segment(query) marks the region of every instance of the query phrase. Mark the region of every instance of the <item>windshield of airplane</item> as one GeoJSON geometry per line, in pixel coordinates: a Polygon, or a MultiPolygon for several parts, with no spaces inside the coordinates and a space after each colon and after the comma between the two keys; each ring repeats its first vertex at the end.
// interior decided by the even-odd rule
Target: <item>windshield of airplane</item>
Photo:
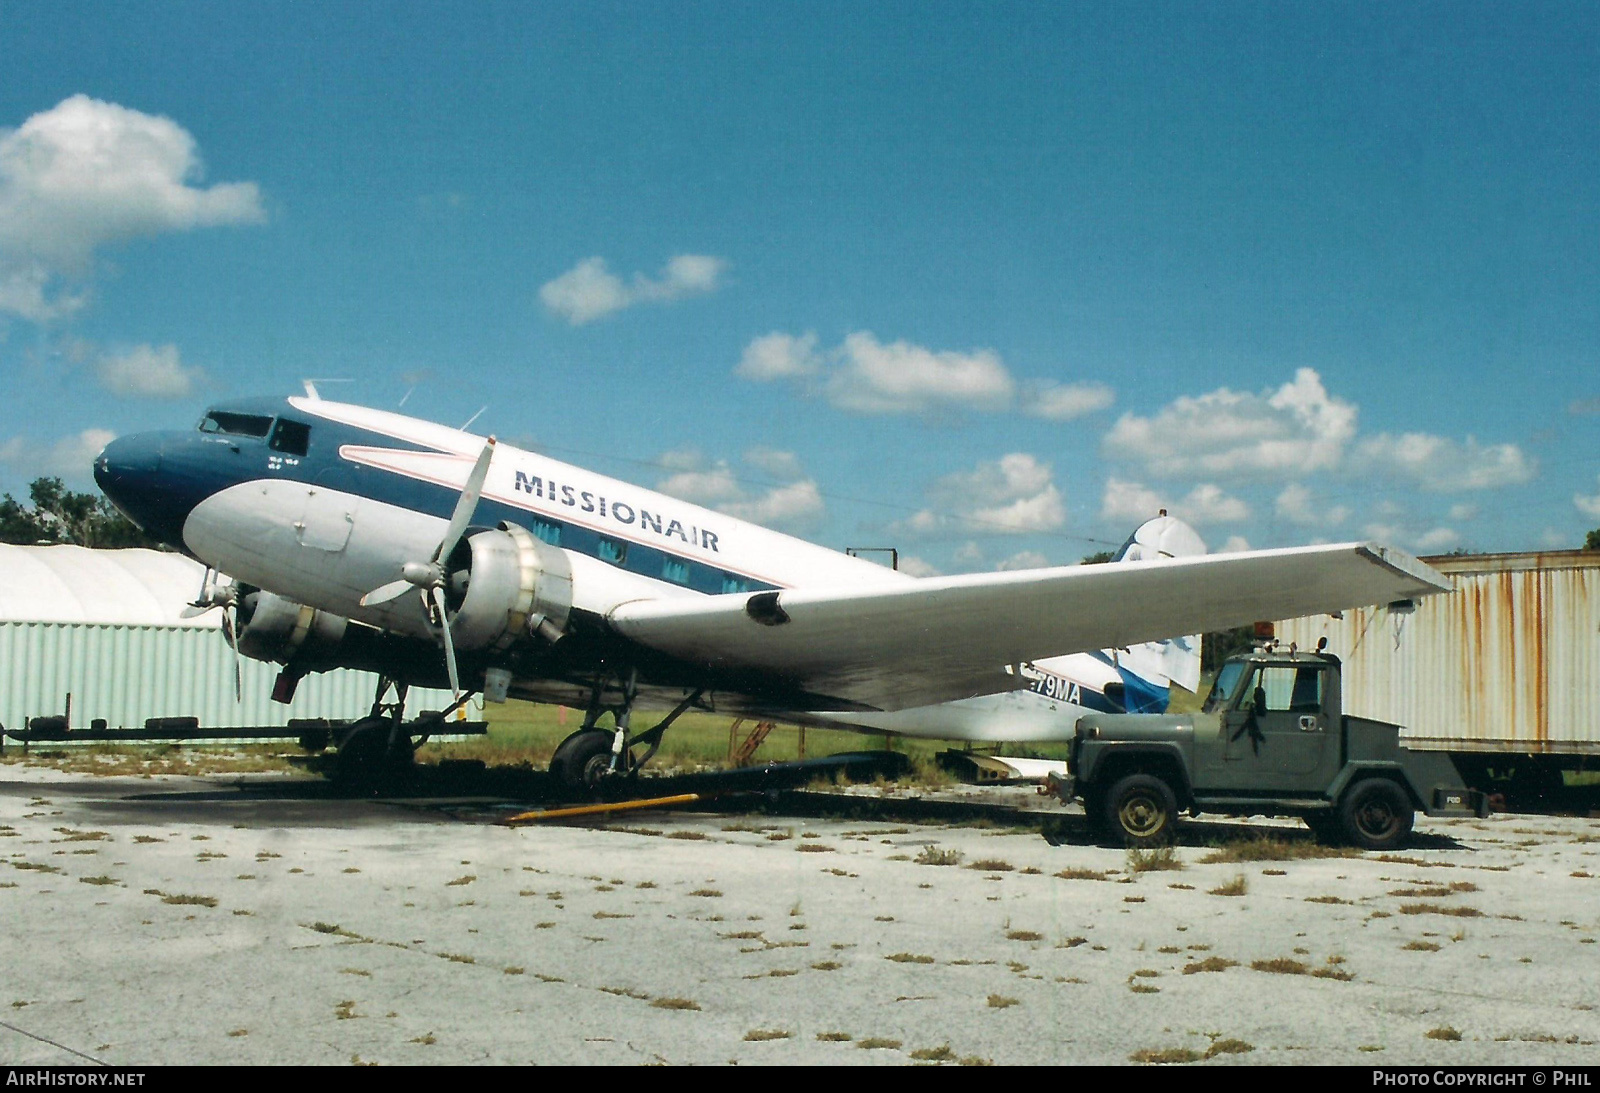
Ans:
{"type": "Polygon", "coordinates": [[[199,431],[206,433],[215,433],[256,438],[261,438],[267,435],[271,427],[273,419],[268,416],[253,415],[217,410],[211,410],[199,424],[199,431]]]}
{"type": "Polygon", "coordinates": [[[1224,664],[1209,694],[1202,707],[1202,712],[1208,713],[1216,711],[1230,698],[1237,686],[1240,677],[1246,668],[1245,662],[1231,661],[1224,664]]]}

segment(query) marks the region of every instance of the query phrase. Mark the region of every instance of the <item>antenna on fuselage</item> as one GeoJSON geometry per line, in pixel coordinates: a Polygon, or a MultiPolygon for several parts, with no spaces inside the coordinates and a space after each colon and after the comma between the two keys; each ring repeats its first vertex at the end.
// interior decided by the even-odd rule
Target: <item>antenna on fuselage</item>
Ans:
{"type": "Polygon", "coordinates": [[[320,401],[321,397],[316,385],[320,383],[349,383],[354,381],[349,378],[310,378],[301,380],[307,397],[315,401],[320,401]]]}

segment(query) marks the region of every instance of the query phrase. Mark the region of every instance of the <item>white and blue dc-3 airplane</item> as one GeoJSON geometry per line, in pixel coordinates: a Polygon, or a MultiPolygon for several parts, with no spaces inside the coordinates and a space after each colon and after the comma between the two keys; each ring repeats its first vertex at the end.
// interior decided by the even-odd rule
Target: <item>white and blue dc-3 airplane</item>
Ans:
{"type": "Polygon", "coordinates": [[[1112,564],[918,578],[490,439],[388,412],[322,400],[309,385],[306,398],[235,400],[209,409],[195,431],[139,434],[116,439],[96,459],[95,480],[116,506],[142,528],[228,578],[207,581],[191,611],[223,608],[224,631],[242,654],[283,665],[275,695],[285,701],[303,675],[343,666],[378,672],[381,682],[373,713],[340,747],[353,764],[409,763],[412,741],[401,727],[406,686],[447,686],[495,701],[513,697],[586,709],[585,724],[557,749],[551,771],[576,788],[647,763],[674,718],[695,708],[865,731],[983,742],[1068,740],[1085,710],[1160,711],[1171,683],[1197,687],[1200,651],[1195,632],[1410,599],[1449,588],[1443,577],[1404,553],[1365,542],[1212,555],[1185,524],[1164,515],[1141,526],[1112,564]],[[644,733],[630,728],[634,704],[673,711],[644,733]]]}

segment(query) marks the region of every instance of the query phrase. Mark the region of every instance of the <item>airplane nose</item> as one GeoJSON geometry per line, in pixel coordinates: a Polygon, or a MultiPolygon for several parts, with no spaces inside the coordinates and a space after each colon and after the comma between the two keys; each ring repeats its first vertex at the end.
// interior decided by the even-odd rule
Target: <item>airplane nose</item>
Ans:
{"type": "Polygon", "coordinates": [[[101,489],[112,501],[120,506],[125,496],[131,498],[148,489],[160,472],[162,459],[161,445],[152,439],[138,436],[128,436],[113,440],[101,451],[94,464],[94,478],[101,489]]]}
{"type": "Polygon", "coordinates": [[[118,510],[147,532],[173,545],[181,545],[181,516],[174,522],[172,485],[163,481],[163,444],[156,435],[133,435],[112,440],[95,459],[93,471],[96,484],[118,510]]]}

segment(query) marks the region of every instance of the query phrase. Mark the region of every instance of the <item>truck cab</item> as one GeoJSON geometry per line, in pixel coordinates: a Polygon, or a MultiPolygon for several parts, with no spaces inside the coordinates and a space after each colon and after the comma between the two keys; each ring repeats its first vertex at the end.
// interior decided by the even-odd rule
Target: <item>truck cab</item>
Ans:
{"type": "Polygon", "coordinates": [[[1342,715],[1340,700],[1341,663],[1331,654],[1267,647],[1227,660],[1199,713],[1188,715],[1091,715],[1079,720],[1069,762],[1069,777],[1053,783],[1062,798],[1081,797],[1092,825],[1133,846],[1167,841],[1177,811],[1301,816],[1319,837],[1381,850],[1405,841],[1418,809],[1433,815],[1485,815],[1487,797],[1465,786],[1449,759],[1436,753],[1409,752],[1399,745],[1400,726],[1342,715]]]}

